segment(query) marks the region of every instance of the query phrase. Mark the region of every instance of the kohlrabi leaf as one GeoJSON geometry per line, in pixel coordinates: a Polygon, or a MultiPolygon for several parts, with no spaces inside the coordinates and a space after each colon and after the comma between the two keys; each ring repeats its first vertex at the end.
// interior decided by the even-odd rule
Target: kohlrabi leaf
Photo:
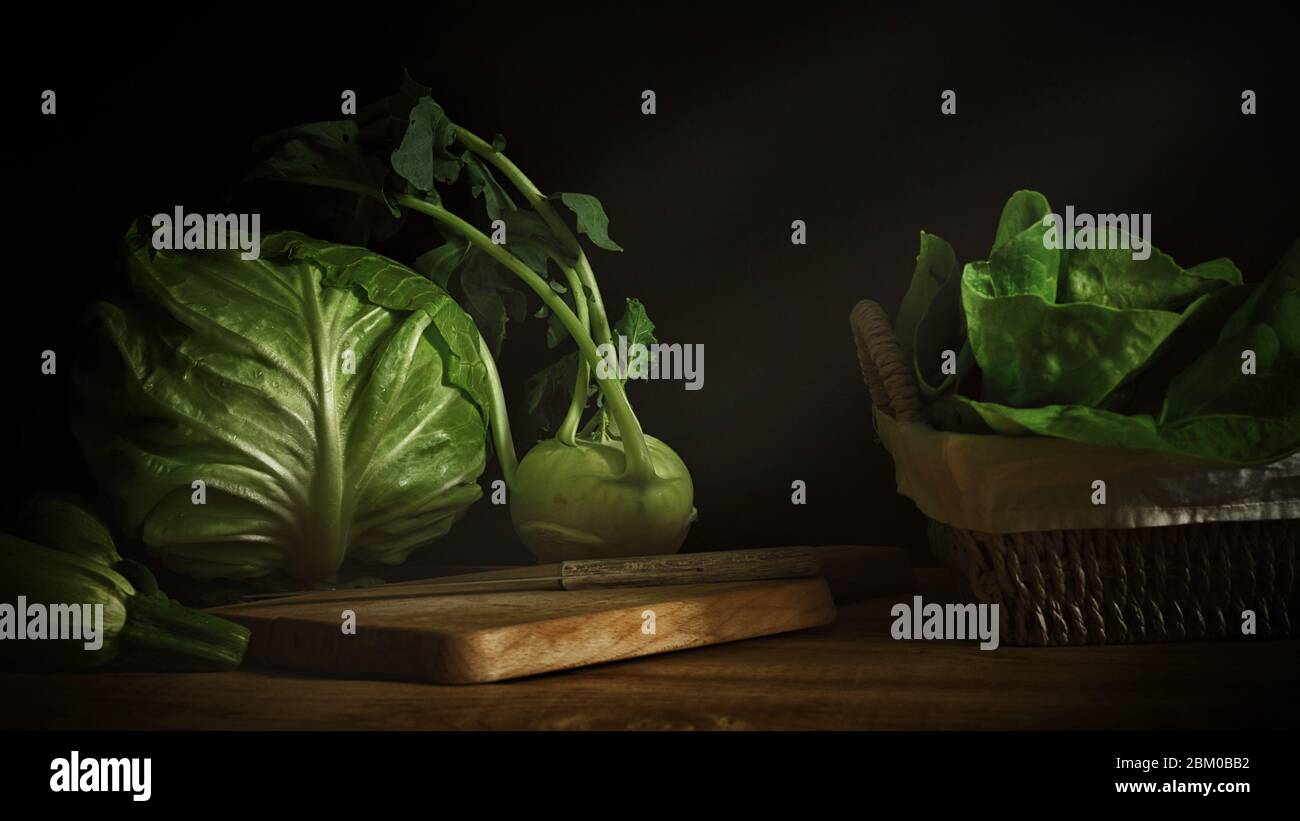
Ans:
{"type": "Polygon", "coordinates": [[[514,285],[514,278],[485,253],[472,247],[465,255],[458,273],[460,290],[463,305],[478,327],[494,356],[498,356],[506,334],[507,321],[522,321],[527,315],[527,302],[525,296],[514,285]]]}
{"type": "MultiPolygon", "coordinates": [[[[628,371],[635,370],[634,345],[643,345],[648,349],[644,363],[647,368],[654,362],[653,345],[658,341],[654,335],[655,325],[650,319],[643,304],[638,299],[628,298],[623,316],[615,324],[612,330],[615,348],[623,349],[622,340],[626,339],[626,349],[628,353],[628,371]]],[[[648,378],[647,372],[643,377],[648,378]]]]}
{"type": "Polygon", "coordinates": [[[404,71],[402,82],[396,92],[360,106],[356,119],[361,129],[363,145],[373,148],[387,163],[391,156],[391,152],[399,146],[411,124],[411,113],[421,99],[432,95],[432,89],[413,79],[408,72],[404,71]]]}
{"type": "Polygon", "coordinates": [[[503,218],[506,228],[506,248],[532,270],[545,278],[548,273],[548,260],[553,258],[571,267],[576,261],[572,256],[562,250],[562,244],[552,233],[544,221],[534,212],[520,209],[505,211],[503,218]]]}
{"type": "MultiPolygon", "coordinates": [[[[578,360],[578,353],[574,350],[535,374],[528,380],[525,390],[525,408],[534,425],[541,431],[552,432],[557,428],[569,404],[574,387],[578,360]]],[[[614,350],[626,350],[631,361],[633,344],[640,344],[649,348],[645,362],[648,368],[656,339],[654,335],[655,326],[639,299],[627,299],[624,313],[612,329],[614,350]]],[[[553,313],[547,313],[547,346],[553,348],[568,338],[568,333],[553,313]]],[[[596,392],[594,382],[589,387],[589,397],[596,392]]],[[[572,307],[571,295],[566,294],[563,299],[572,307]]]]}
{"type": "Polygon", "coordinates": [[[414,260],[414,268],[444,290],[451,290],[450,282],[452,275],[461,264],[469,248],[468,243],[451,240],[421,255],[414,260]]]}
{"type": "MultiPolygon", "coordinates": [[[[548,349],[553,349],[570,337],[568,333],[557,314],[551,313],[546,316],[547,326],[545,340],[548,349]]],[[[570,302],[566,299],[566,303],[570,302]]]]}
{"type": "Polygon", "coordinates": [[[629,347],[634,344],[651,345],[659,341],[654,337],[655,324],[650,319],[643,304],[635,298],[627,298],[624,314],[615,324],[613,331],[614,337],[625,337],[629,347]]]}
{"type": "Polygon", "coordinates": [[[421,97],[410,112],[408,127],[398,148],[392,152],[391,163],[394,171],[420,192],[434,191],[435,182],[454,183],[460,173],[461,161],[446,150],[455,140],[453,125],[440,106],[429,97],[421,97]]]}
{"type": "Polygon", "coordinates": [[[525,411],[537,429],[542,432],[554,432],[559,426],[567,409],[576,379],[578,362],[578,351],[572,351],[541,370],[528,379],[525,385],[524,398],[525,411]]]}
{"type": "Polygon", "coordinates": [[[509,195],[496,179],[490,168],[471,152],[467,151],[461,155],[461,160],[464,165],[466,175],[470,183],[471,195],[476,198],[482,197],[490,220],[504,219],[507,214],[516,210],[516,206],[509,195]]]}
{"type": "Polygon", "coordinates": [[[245,179],[246,183],[269,181],[297,183],[302,187],[298,191],[276,193],[294,195],[294,211],[303,217],[299,221],[328,230],[334,238],[365,244],[373,238],[390,237],[400,226],[402,213],[388,203],[384,185],[389,171],[385,160],[362,147],[357,126],[352,120],[308,124],[272,133],[255,141],[254,149],[262,158],[245,179]],[[339,184],[349,188],[341,191],[339,184]]]}
{"type": "Polygon", "coordinates": [[[76,433],[103,488],[113,497],[125,535],[140,541],[169,568],[197,578],[248,578],[280,571],[307,582],[329,579],[344,560],[398,564],[417,546],[438,539],[481,493],[476,480],[484,467],[488,396],[485,365],[478,356],[478,329],[446,292],[415,272],[363,249],[331,245],[290,231],[264,236],[259,260],[242,261],[239,251],[153,251],[147,229],[135,228],[125,239],[126,263],[134,293],[131,299],[95,305],[89,350],[77,373],[76,433]]]}
{"type": "Polygon", "coordinates": [[[609,220],[599,200],[593,195],[574,193],[559,193],[557,198],[576,215],[578,231],[588,236],[594,244],[603,249],[611,251],[623,251],[621,247],[610,238],[608,232],[609,220]]]}

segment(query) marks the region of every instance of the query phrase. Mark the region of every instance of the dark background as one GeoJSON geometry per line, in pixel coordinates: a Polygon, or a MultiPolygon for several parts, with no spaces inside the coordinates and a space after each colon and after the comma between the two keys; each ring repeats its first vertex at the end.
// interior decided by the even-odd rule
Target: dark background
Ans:
{"type": "MultiPolygon", "coordinates": [[[[341,90],[355,89],[361,104],[394,90],[404,66],[429,86],[453,119],[482,134],[505,133],[511,157],[545,190],[589,191],[602,198],[625,254],[591,253],[608,304],[632,295],[646,302],[662,341],[705,344],[705,389],[690,393],[672,381],[635,387],[632,397],[646,430],[674,447],[693,471],[699,515],[688,550],[807,543],[906,544],[924,558],[922,520],[911,503],[895,494],[892,463],[875,440],[846,318],[855,301],[869,296],[893,310],[907,284],[922,228],[950,240],[963,260],[985,257],[1002,203],[1018,187],[1040,189],[1059,211],[1153,213],[1153,243],[1185,265],[1227,255],[1252,279],[1263,276],[1298,232],[1296,18],[1282,6],[1243,7],[1229,18],[1191,9],[1072,12],[1040,5],[992,13],[981,4],[942,10],[883,8],[861,3],[705,11],[699,3],[672,14],[610,4],[594,8],[439,4],[433,9],[355,6],[342,13],[227,7],[208,12],[12,16],[5,65],[8,205],[3,352],[6,359],[6,496],[31,486],[85,487],[85,471],[64,421],[67,382],[84,304],[112,292],[115,244],[136,215],[213,204],[248,165],[253,137],[304,121],[338,119],[341,90]],[[59,376],[39,375],[40,352],[60,352],[59,376]],[[58,91],[58,115],[39,115],[40,91],[58,91]],[[938,113],[943,89],[957,91],[957,116],[938,113]],[[790,245],[793,219],[808,222],[808,245],[790,245]],[[1240,94],[1257,91],[1259,115],[1242,117],[1240,94]],[[789,503],[794,479],[808,482],[808,505],[789,503]],[[639,113],[643,89],[657,92],[658,115],[639,113]]],[[[505,511],[481,501],[445,541],[419,555],[425,561],[523,561],[505,511]]],[[[540,329],[508,340],[502,366],[508,396],[517,403],[541,348],[540,329]]]]}

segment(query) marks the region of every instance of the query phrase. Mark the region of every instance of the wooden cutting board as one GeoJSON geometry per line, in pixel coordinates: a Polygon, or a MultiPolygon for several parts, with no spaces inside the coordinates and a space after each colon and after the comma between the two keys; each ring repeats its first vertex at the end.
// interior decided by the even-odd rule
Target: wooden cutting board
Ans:
{"type": "Polygon", "coordinates": [[[419,584],[319,594],[215,608],[211,611],[247,626],[253,631],[245,664],[347,678],[413,680],[447,684],[488,682],[824,625],[834,620],[835,608],[825,579],[818,578],[632,588],[438,595],[419,584]],[[347,610],[355,617],[355,634],[344,633],[347,610]]]}

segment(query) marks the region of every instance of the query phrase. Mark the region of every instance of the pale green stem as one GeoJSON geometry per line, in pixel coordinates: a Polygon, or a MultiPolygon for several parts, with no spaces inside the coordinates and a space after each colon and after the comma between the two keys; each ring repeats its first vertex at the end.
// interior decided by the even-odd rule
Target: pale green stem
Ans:
{"type": "Polygon", "coordinates": [[[474,153],[499,170],[515,187],[538,213],[554,234],[568,245],[567,251],[575,255],[577,260],[576,269],[580,279],[588,291],[591,304],[591,322],[592,332],[598,344],[612,342],[611,328],[591,266],[580,243],[543,193],[514,163],[488,143],[461,126],[455,126],[457,139],[474,153]]]}
{"type": "MultiPolygon", "coordinates": [[[[590,369],[586,361],[580,358],[578,364],[573,392],[569,406],[556,435],[557,440],[566,445],[575,446],[577,430],[582,413],[586,406],[590,369]]],[[[561,265],[577,308],[578,316],[585,330],[590,331],[588,304],[582,293],[583,287],[576,272],[571,266],[561,265]]]]}
{"type": "MultiPolygon", "coordinates": [[[[471,224],[440,206],[411,195],[402,195],[395,200],[397,204],[430,216],[465,237],[470,243],[489,255],[523,281],[559,319],[567,332],[575,340],[582,358],[598,374],[601,360],[596,344],[577,316],[551,288],[546,281],[502,246],[497,244],[471,224]]],[[[643,431],[629,403],[622,384],[618,378],[598,378],[597,383],[603,395],[605,405],[617,424],[623,442],[627,474],[647,480],[656,476],[643,431]]]]}
{"type": "Polygon", "coordinates": [[[505,397],[496,366],[487,343],[479,334],[479,352],[487,371],[491,403],[489,414],[494,446],[507,488],[513,490],[518,461],[511,434],[505,397]]]}

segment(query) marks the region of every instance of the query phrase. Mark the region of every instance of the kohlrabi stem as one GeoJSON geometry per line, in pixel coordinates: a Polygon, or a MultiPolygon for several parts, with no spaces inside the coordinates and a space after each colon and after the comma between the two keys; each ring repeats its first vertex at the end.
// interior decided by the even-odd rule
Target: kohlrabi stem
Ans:
{"type": "MultiPolygon", "coordinates": [[[[569,406],[555,437],[563,444],[576,447],[576,434],[582,413],[586,406],[590,372],[590,368],[585,359],[579,358],[573,392],[569,406]]],[[[573,294],[578,317],[584,329],[590,332],[588,301],[583,295],[583,286],[575,270],[571,266],[560,264],[567,281],[569,289],[573,294]]]]}
{"type": "MultiPolygon", "coordinates": [[[[401,195],[395,199],[396,204],[427,215],[455,231],[521,279],[557,317],[577,345],[582,358],[598,375],[601,359],[591,335],[579,319],[545,280],[507,250],[460,217],[438,205],[411,195],[401,195]]],[[[596,379],[605,404],[618,426],[623,443],[626,462],[626,475],[648,480],[656,476],[644,435],[619,378],[596,379]]]]}
{"type": "Polygon", "coordinates": [[[486,342],[479,334],[479,350],[480,356],[485,365],[488,379],[491,404],[489,411],[489,418],[494,446],[507,488],[513,490],[518,461],[511,434],[505,397],[493,356],[486,342]]]}
{"type": "Polygon", "coordinates": [[[576,270],[582,283],[588,291],[591,305],[592,332],[598,344],[612,342],[611,330],[600,292],[589,262],[579,241],[542,192],[514,163],[484,140],[461,126],[454,126],[457,139],[475,154],[481,157],[498,170],[508,179],[538,213],[554,234],[568,245],[567,250],[576,256],[576,270]]]}

